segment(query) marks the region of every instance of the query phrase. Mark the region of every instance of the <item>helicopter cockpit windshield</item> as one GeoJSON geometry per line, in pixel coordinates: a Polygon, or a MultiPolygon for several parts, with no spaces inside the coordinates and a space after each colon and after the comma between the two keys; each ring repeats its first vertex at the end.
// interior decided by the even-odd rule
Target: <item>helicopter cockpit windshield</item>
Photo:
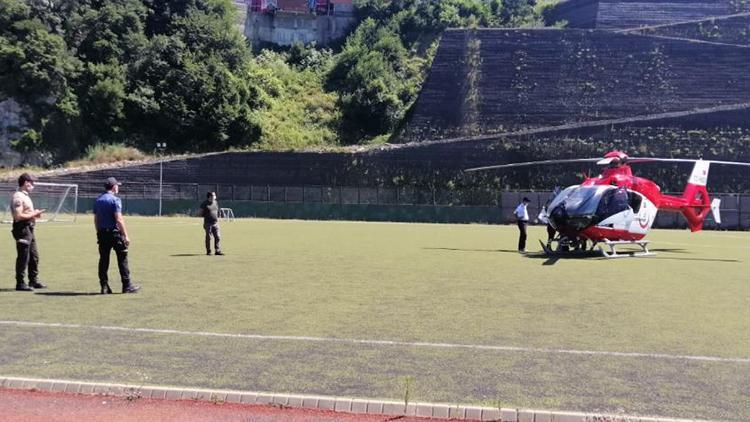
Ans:
{"type": "Polygon", "coordinates": [[[628,209],[628,193],[625,189],[604,185],[596,186],[571,186],[559,194],[551,203],[549,208],[552,223],[559,230],[569,229],[574,230],[581,230],[589,225],[603,220],[613,215],[628,209]]]}

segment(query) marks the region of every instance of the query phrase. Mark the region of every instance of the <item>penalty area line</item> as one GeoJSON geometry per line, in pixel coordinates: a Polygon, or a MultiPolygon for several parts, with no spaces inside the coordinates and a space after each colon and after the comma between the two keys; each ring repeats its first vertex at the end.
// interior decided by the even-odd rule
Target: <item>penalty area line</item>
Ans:
{"type": "Polygon", "coordinates": [[[220,333],[200,331],[182,331],[178,330],[129,327],[105,326],[59,323],[49,323],[25,321],[0,320],[0,325],[9,326],[91,330],[103,331],[137,333],[176,335],[194,337],[209,337],[260,340],[293,341],[315,343],[353,344],[358,345],[408,347],[418,348],[459,349],[508,352],[573,355],[658,359],[750,364],[750,358],[739,358],[693,355],[677,355],[661,353],[627,352],[587,350],[541,348],[493,345],[444,343],[436,342],[416,342],[389,340],[354,339],[327,337],[295,336],[220,333]]]}

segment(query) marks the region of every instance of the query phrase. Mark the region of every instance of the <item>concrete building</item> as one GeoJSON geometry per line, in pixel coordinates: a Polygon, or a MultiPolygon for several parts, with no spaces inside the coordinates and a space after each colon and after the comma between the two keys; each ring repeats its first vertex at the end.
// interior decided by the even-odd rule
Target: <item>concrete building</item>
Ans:
{"type": "Polygon", "coordinates": [[[267,43],[279,45],[291,45],[295,43],[326,45],[345,36],[356,20],[354,14],[354,7],[351,0],[249,0],[247,16],[244,29],[245,36],[254,43],[267,43]]]}

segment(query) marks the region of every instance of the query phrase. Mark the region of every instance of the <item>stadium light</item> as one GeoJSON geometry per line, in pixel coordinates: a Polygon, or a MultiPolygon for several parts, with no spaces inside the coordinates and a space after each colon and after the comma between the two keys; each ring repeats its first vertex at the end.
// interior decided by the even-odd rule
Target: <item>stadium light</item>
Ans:
{"type": "Polygon", "coordinates": [[[162,216],[162,204],[163,182],[163,154],[167,146],[167,142],[156,142],[156,148],[159,153],[160,159],[159,164],[160,162],[160,170],[159,191],[159,201],[158,216],[162,216]]]}

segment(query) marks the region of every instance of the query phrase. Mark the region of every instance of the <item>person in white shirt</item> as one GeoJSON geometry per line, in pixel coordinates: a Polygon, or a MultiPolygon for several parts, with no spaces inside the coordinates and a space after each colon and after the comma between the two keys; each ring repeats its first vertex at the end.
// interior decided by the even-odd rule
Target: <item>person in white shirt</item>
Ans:
{"type": "Polygon", "coordinates": [[[527,227],[529,220],[529,216],[528,212],[527,207],[530,202],[529,198],[524,197],[521,202],[517,207],[514,212],[514,214],[516,217],[519,230],[520,231],[518,243],[518,251],[521,253],[526,253],[525,249],[527,236],[527,227]]]}

